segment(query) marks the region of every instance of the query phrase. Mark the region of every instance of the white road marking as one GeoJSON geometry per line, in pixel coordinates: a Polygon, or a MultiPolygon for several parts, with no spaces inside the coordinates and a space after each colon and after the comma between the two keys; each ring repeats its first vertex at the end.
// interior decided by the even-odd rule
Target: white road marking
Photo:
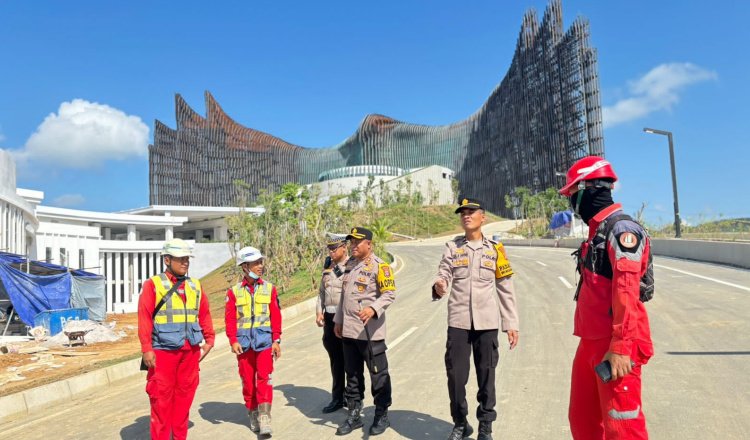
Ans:
{"type": "Polygon", "coordinates": [[[399,256],[395,254],[394,253],[394,258],[397,259],[399,259],[401,262],[402,263],[398,265],[398,267],[394,273],[394,276],[400,272],[405,266],[405,260],[399,256]]]}
{"type": "Polygon", "coordinates": [[[573,284],[572,286],[563,276],[559,276],[558,279],[568,288],[573,288],[573,284]]]}
{"type": "Polygon", "coordinates": [[[699,275],[689,272],[666,266],[657,264],[654,264],[654,266],[687,275],[706,280],[714,282],[728,286],[733,287],[750,292],[750,288],[709,277],[699,275]]]}
{"type": "Polygon", "coordinates": [[[536,263],[544,267],[546,267],[548,266],[544,263],[540,261],[536,261],[536,263]]]}
{"type": "Polygon", "coordinates": [[[388,348],[391,349],[395,348],[395,347],[407,337],[419,328],[417,327],[412,327],[404,333],[391,343],[390,343],[388,348]]]}

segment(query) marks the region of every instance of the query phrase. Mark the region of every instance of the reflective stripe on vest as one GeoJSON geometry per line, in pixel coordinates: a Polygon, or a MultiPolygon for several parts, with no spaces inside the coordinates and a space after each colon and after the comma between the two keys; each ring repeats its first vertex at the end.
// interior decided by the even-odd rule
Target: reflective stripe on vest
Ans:
{"type": "MultiPolygon", "coordinates": [[[[155,316],[154,321],[154,325],[173,323],[190,323],[198,321],[198,311],[200,303],[201,288],[199,281],[191,278],[187,278],[183,286],[185,293],[185,301],[183,302],[182,297],[176,292],[172,294],[155,316]]],[[[162,273],[151,278],[155,288],[155,299],[154,308],[172,287],[173,284],[166,274],[162,273]]]]}
{"type": "Polygon", "coordinates": [[[261,284],[256,284],[254,295],[250,295],[249,288],[244,286],[240,283],[233,287],[233,292],[235,293],[237,314],[237,329],[249,329],[261,327],[270,327],[270,305],[272,296],[273,286],[270,282],[265,282],[261,284]]]}

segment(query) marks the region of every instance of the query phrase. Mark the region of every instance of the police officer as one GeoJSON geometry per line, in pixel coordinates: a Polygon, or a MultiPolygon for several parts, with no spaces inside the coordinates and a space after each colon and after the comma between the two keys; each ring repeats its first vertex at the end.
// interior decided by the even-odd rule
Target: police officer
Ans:
{"type": "Polygon", "coordinates": [[[345,372],[342,340],[334,334],[334,318],[341,295],[343,280],[343,276],[348,258],[345,234],[326,234],[326,246],[328,254],[322,275],[316,306],[316,323],[319,327],[323,327],[323,344],[329,356],[332,383],[331,400],[329,404],[322,409],[323,413],[330,413],[344,407],[345,372]]]}
{"type": "Polygon", "coordinates": [[[244,275],[242,281],[227,291],[225,306],[225,319],[226,333],[233,353],[237,355],[238,368],[242,383],[242,393],[249,416],[251,430],[263,436],[272,434],[271,421],[271,411],[273,394],[272,379],[274,360],[281,357],[281,337],[282,319],[276,286],[263,278],[264,270],[264,257],[258,249],[250,246],[240,249],[235,262],[242,270],[244,275]]]}
{"type": "Polygon", "coordinates": [[[573,362],[569,411],[570,428],[574,439],[648,439],[641,397],[641,368],[654,354],[646,308],[640,300],[641,277],[649,270],[650,242],[647,234],[641,226],[622,213],[622,206],[613,202],[611,192],[617,177],[609,162],[600,157],[588,156],[577,161],[567,172],[566,185],[558,192],[569,198],[571,207],[589,227],[588,239],[579,249],[579,269],[581,276],[576,296],[574,334],[581,339],[573,362]],[[609,360],[612,380],[606,383],[599,380],[594,368],[604,360],[609,360]]]}
{"type": "Polygon", "coordinates": [[[189,413],[199,381],[199,363],[213,347],[215,337],[208,300],[198,280],[187,276],[192,250],[186,242],[180,239],[166,241],[161,252],[166,271],[144,281],[138,303],[138,332],[142,350],[142,367],[148,369],[146,390],[151,404],[150,433],[154,440],[187,439],[189,413]]]}
{"type": "Polygon", "coordinates": [[[519,324],[515,301],[514,289],[511,277],[513,273],[502,245],[485,237],[480,229],[486,218],[482,204],[478,199],[464,198],[455,212],[459,214],[465,234],[447,242],[433,287],[433,299],[439,299],[450,291],[448,302],[448,325],[445,363],[447,372],[451,414],[454,426],[448,440],[459,440],[472,434],[473,430],[467,420],[468,410],[465,387],[468,380],[470,367],[469,360],[473,353],[479,391],[477,396],[479,404],[476,413],[479,424],[478,440],[491,440],[492,422],[496,420],[495,371],[499,359],[498,348],[498,328],[505,332],[511,349],[517,345],[519,324]]]}
{"type": "Polygon", "coordinates": [[[340,301],[334,318],[336,335],[343,338],[343,349],[347,383],[345,391],[345,397],[347,401],[348,417],[337,429],[336,435],[345,435],[364,425],[361,418],[363,380],[363,364],[367,365],[370,374],[371,388],[375,406],[375,418],[369,430],[370,435],[381,435],[390,425],[387,415],[387,409],[391,404],[391,381],[388,369],[385,340],[386,334],[385,311],[395,299],[396,287],[390,265],[372,253],[372,232],[366,228],[354,227],[346,238],[350,241],[351,259],[347,262],[340,301]]]}

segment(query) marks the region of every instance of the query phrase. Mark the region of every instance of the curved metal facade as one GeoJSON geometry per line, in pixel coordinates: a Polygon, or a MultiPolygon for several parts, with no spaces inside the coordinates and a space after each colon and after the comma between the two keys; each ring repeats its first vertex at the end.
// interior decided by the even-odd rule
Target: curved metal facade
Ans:
{"type": "Polygon", "coordinates": [[[205,93],[207,114],[205,118],[193,111],[180,95],[176,96],[176,129],[171,129],[159,121],[155,123],[154,144],[149,147],[150,204],[224,206],[237,204],[237,191],[232,181],[239,179],[249,183],[252,198],[265,188],[273,190],[288,182],[315,183],[322,172],[340,167],[360,165],[387,165],[407,169],[431,165],[440,165],[456,170],[461,194],[481,198],[492,212],[510,215],[504,204],[504,196],[520,185],[539,190],[561,184],[554,171],[564,171],[576,160],[587,155],[604,155],[596,50],[590,47],[588,22],[579,17],[565,33],[560,0],[552,0],[540,23],[534,10],[525,14],[512,63],[505,77],[480,109],[463,121],[443,126],[428,126],[405,123],[382,115],[367,115],[354,134],[338,145],[328,148],[304,148],[257,130],[240,125],[227,116],[209,92],[205,93]]]}

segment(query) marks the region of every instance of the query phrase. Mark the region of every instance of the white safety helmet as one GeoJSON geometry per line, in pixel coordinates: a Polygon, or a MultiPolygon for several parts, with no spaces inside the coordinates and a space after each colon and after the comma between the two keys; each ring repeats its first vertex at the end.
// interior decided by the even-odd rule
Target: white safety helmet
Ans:
{"type": "Polygon", "coordinates": [[[261,251],[254,247],[248,246],[239,250],[236,257],[236,265],[238,266],[246,262],[253,262],[265,257],[259,252],[261,251]]]}
{"type": "Polygon", "coordinates": [[[161,254],[162,256],[167,255],[175,257],[183,257],[187,256],[192,257],[192,247],[188,243],[181,239],[175,238],[165,242],[162,248],[161,254]]]}

